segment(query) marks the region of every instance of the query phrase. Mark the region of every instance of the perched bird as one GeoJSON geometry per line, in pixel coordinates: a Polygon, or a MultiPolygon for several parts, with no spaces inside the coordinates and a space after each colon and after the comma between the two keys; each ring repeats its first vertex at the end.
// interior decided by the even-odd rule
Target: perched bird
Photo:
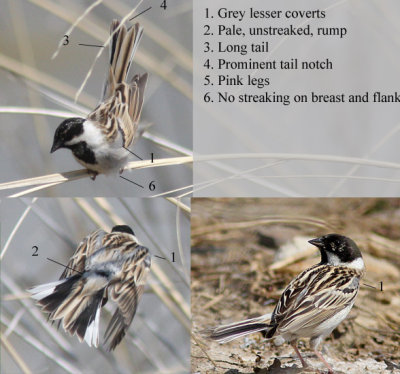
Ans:
{"type": "Polygon", "coordinates": [[[98,106],[85,118],[70,118],[63,121],[58,127],[55,132],[51,153],[61,148],[67,148],[71,150],[76,160],[86,168],[93,181],[99,173],[109,174],[122,172],[127,162],[129,152],[125,149],[132,145],[136,139],[138,126],[143,104],[144,92],[148,77],[147,73],[140,75],[135,75],[128,83],[127,78],[131,63],[143,33],[143,29],[137,23],[128,30],[124,25],[120,25],[119,21],[115,20],[111,23],[110,64],[103,91],[103,96],[98,106]]]}
{"type": "Polygon", "coordinates": [[[364,272],[364,263],[359,249],[353,240],[347,237],[336,234],[330,234],[308,241],[320,250],[321,262],[305,270],[292,280],[283,292],[271,316],[270,314],[247,320],[218,327],[208,331],[209,338],[224,343],[245,335],[256,332],[262,332],[266,338],[270,338],[280,336],[292,345],[303,366],[307,366],[297,347],[297,338],[310,338],[310,346],[318,357],[331,372],[333,372],[331,367],[317,350],[322,340],[330,334],[336,326],[346,318],[354,303],[359,287],[360,280],[364,272]]]}
{"type": "Polygon", "coordinates": [[[147,248],[140,245],[130,227],[125,225],[114,226],[110,234],[100,229],[90,234],[80,243],[61,276],[59,281],[37,286],[28,290],[44,311],[49,313],[49,321],[62,320],[63,329],[72,335],[76,334],[81,343],[84,339],[89,346],[98,346],[99,340],[99,325],[101,308],[106,304],[109,298],[116,304],[116,310],[105,332],[105,342],[109,351],[114,350],[124,336],[134,317],[141,296],[143,291],[151,263],[151,257],[147,248]]]}

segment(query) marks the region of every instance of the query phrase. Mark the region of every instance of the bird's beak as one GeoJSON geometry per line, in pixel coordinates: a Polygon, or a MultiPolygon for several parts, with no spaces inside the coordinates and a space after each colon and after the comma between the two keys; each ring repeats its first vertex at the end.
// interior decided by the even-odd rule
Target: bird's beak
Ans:
{"type": "Polygon", "coordinates": [[[323,246],[323,242],[321,238],[314,238],[316,239],[309,240],[309,243],[317,247],[321,247],[323,246]]]}
{"type": "Polygon", "coordinates": [[[55,142],[54,142],[51,149],[50,153],[52,153],[59,149],[60,147],[60,145],[55,142]]]}

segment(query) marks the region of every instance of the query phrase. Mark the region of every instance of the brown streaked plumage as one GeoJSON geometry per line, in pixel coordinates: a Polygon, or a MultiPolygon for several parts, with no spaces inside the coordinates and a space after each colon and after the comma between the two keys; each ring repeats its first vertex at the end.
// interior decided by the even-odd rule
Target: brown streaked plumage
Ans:
{"type": "Polygon", "coordinates": [[[113,35],[110,46],[110,65],[108,75],[104,86],[102,99],[99,105],[86,117],[95,124],[103,133],[109,141],[114,141],[117,137],[119,131],[123,138],[123,147],[129,147],[132,143],[138,126],[144,98],[144,91],[147,81],[147,73],[140,75],[135,75],[130,82],[126,81],[132,59],[142,36],[143,30],[137,22],[128,32],[124,24],[117,30],[120,25],[118,20],[113,20],[110,30],[110,34],[113,35]]]}
{"type": "Polygon", "coordinates": [[[137,309],[138,303],[142,294],[150,267],[151,261],[148,249],[138,244],[137,240],[130,228],[125,226],[114,226],[112,232],[108,233],[102,230],[97,230],[86,237],[79,245],[61,276],[60,281],[34,287],[29,290],[45,312],[49,312],[49,321],[61,320],[64,329],[72,335],[76,334],[81,343],[84,339],[89,345],[98,346],[100,310],[109,299],[117,304],[117,308],[105,332],[105,341],[109,350],[113,350],[120,343],[132,321],[137,309]]]}
{"type": "Polygon", "coordinates": [[[69,118],[62,122],[56,130],[51,153],[60,148],[69,148],[78,162],[87,168],[89,173],[94,180],[99,173],[109,174],[115,172],[122,172],[127,162],[129,152],[125,149],[133,145],[137,139],[137,132],[144,99],[144,92],[149,74],[136,75],[128,82],[128,75],[133,58],[137,49],[143,33],[142,27],[137,23],[128,30],[125,25],[121,25],[117,19],[111,23],[110,62],[103,90],[103,95],[99,105],[85,118],[69,118]]]}
{"type": "Polygon", "coordinates": [[[336,326],[346,318],[354,303],[358,292],[360,280],[364,273],[364,263],[360,252],[356,244],[349,238],[336,234],[329,234],[310,241],[310,243],[318,247],[321,253],[321,262],[305,270],[290,282],[283,292],[272,314],[268,314],[258,317],[218,327],[207,331],[207,335],[214,340],[224,343],[245,335],[261,331],[265,337],[269,339],[273,337],[280,336],[292,345],[303,366],[307,366],[297,347],[297,338],[310,338],[310,344],[315,353],[329,370],[333,372],[330,366],[317,349],[323,339],[331,333],[336,326]]]}

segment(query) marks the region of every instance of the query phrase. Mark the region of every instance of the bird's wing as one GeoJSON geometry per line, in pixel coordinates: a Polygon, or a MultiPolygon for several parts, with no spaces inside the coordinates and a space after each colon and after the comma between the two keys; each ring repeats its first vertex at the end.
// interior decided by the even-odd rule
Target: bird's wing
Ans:
{"type": "Polygon", "coordinates": [[[124,93],[128,95],[125,103],[121,106],[120,117],[120,126],[122,131],[124,146],[129,147],[134,142],[139,122],[144,100],[144,92],[147,82],[148,74],[147,73],[140,75],[135,75],[131,81],[130,85],[124,84],[124,93]]]}
{"type": "Polygon", "coordinates": [[[145,73],[141,75],[135,75],[132,79],[129,86],[129,100],[128,98],[129,107],[128,109],[130,118],[132,119],[133,123],[137,124],[139,121],[142,109],[144,98],[144,91],[147,83],[148,75],[149,74],[145,73]]]}
{"type": "Polygon", "coordinates": [[[353,303],[358,291],[360,273],[356,270],[337,266],[333,267],[325,265],[316,265],[302,273],[290,283],[283,293],[274,311],[272,320],[277,326],[280,332],[289,331],[294,331],[305,328],[311,328],[332,317],[353,303]]]}
{"type": "Polygon", "coordinates": [[[130,84],[126,83],[121,83],[117,85],[113,95],[106,101],[100,104],[94,111],[89,114],[88,119],[96,126],[100,129],[108,141],[111,142],[115,140],[120,133],[123,147],[129,147],[132,143],[137,130],[142,109],[144,97],[144,91],[147,81],[147,73],[144,74],[135,76],[130,84]]]}
{"type": "Polygon", "coordinates": [[[139,301],[144,289],[145,284],[150,267],[151,262],[149,252],[147,248],[138,245],[130,260],[125,261],[121,274],[121,280],[110,287],[109,297],[117,304],[117,308],[105,332],[105,342],[110,341],[107,345],[109,350],[113,350],[117,346],[124,336],[128,327],[131,323],[136,312],[139,301]]]}
{"type": "Polygon", "coordinates": [[[85,269],[85,263],[87,258],[95,251],[102,246],[102,242],[103,238],[106,233],[102,229],[98,229],[87,236],[80,242],[78,246],[73,255],[69,261],[67,266],[64,270],[60,278],[61,279],[67,278],[78,273],[82,273],[85,269]]]}
{"type": "MultiPolygon", "coordinates": [[[[74,282],[72,277],[84,272],[87,258],[99,248],[102,246],[102,242],[103,238],[106,234],[102,229],[98,229],[87,236],[80,242],[72,257],[70,259],[59,279],[62,280],[62,279],[71,278],[71,282],[74,282]]],[[[48,319],[54,321],[57,311],[57,309],[49,313],[48,319]]],[[[79,287],[74,286],[74,294],[78,294],[80,292],[81,284],[78,283],[79,287]]],[[[58,327],[61,325],[61,319],[58,323],[58,327]]]]}

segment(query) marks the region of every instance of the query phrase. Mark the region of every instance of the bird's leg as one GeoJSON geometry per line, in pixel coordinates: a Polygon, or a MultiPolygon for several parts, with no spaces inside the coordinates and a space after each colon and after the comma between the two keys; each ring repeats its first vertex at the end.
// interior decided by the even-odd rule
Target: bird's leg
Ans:
{"type": "Polygon", "coordinates": [[[297,343],[298,342],[294,341],[290,343],[293,348],[295,351],[300,360],[303,367],[304,368],[308,367],[308,365],[301,355],[299,349],[298,351],[297,343]]]}
{"type": "Polygon", "coordinates": [[[327,361],[323,358],[322,354],[318,351],[316,350],[318,349],[314,349],[314,352],[317,356],[323,363],[328,369],[329,373],[331,374],[335,373],[334,372],[332,368],[327,361]]]}
{"type": "Polygon", "coordinates": [[[93,181],[95,180],[97,175],[98,175],[98,172],[88,169],[88,173],[90,177],[93,181]]]}

